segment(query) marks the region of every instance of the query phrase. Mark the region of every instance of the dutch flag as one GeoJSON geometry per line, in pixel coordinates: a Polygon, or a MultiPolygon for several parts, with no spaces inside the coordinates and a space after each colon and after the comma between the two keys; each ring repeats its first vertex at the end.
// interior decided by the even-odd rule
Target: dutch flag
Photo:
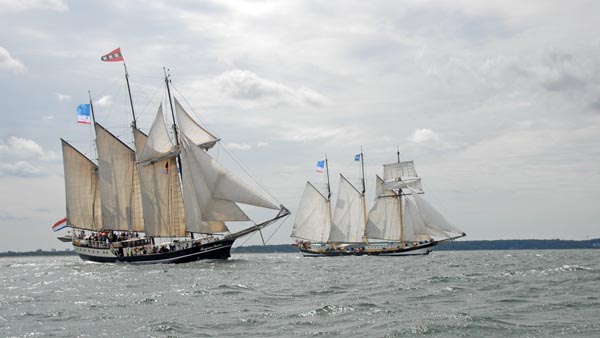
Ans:
{"type": "Polygon", "coordinates": [[[52,229],[55,233],[56,232],[66,227],[67,227],[67,218],[64,218],[58,221],[52,226],[52,229]]]}

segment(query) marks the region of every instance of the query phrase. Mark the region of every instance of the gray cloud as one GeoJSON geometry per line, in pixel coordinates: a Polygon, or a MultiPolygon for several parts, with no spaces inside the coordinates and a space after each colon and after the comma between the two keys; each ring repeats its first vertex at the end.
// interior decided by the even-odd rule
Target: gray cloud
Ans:
{"type": "Polygon", "coordinates": [[[39,168],[34,166],[27,162],[23,161],[19,161],[13,164],[0,163],[0,177],[14,177],[29,178],[44,177],[48,174],[44,172],[39,168]]]}
{"type": "Polygon", "coordinates": [[[16,58],[12,57],[8,50],[0,46],[0,70],[18,72],[24,71],[26,68],[24,64],[16,58]]]}

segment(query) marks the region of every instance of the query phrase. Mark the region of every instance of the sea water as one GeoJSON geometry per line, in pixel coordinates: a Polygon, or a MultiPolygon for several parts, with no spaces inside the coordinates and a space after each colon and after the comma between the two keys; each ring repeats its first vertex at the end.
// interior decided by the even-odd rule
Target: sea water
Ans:
{"type": "Polygon", "coordinates": [[[83,262],[77,256],[0,258],[0,337],[360,337],[600,337],[600,250],[549,250],[542,251],[435,251],[426,257],[330,257],[306,258],[296,254],[235,254],[227,261],[201,261],[187,264],[135,266],[123,264],[104,264],[83,262]]]}

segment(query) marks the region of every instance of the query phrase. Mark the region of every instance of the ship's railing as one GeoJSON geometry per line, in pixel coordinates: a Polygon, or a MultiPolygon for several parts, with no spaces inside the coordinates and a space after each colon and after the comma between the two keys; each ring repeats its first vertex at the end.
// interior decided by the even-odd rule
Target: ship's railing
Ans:
{"type": "Polygon", "coordinates": [[[83,239],[78,240],[74,239],[73,244],[84,247],[88,247],[97,248],[107,249],[109,248],[109,244],[105,242],[101,241],[94,241],[83,239]]]}

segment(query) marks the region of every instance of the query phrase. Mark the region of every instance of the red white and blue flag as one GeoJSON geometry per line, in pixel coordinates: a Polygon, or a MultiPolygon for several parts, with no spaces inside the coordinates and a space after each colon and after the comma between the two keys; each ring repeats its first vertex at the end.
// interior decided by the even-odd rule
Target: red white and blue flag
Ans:
{"type": "Polygon", "coordinates": [[[56,232],[66,227],[67,227],[67,218],[64,218],[58,221],[52,226],[52,229],[55,233],[56,232]]]}
{"type": "Polygon", "coordinates": [[[323,173],[325,168],[325,160],[321,160],[317,162],[316,169],[317,172],[323,173]]]}
{"type": "Polygon", "coordinates": [[[101,59],[102,61],[109,62],[113,62],[124,61],[124,59],[120,49],[120,47],[116,49],[107,54],[102,56],[101,59]]]}
{"type": "Polygon", "coordinates": [[[90,104],[80,104],[77,109],[77,122],[83,124],[91,124],[90,113],[90,104]]]}

